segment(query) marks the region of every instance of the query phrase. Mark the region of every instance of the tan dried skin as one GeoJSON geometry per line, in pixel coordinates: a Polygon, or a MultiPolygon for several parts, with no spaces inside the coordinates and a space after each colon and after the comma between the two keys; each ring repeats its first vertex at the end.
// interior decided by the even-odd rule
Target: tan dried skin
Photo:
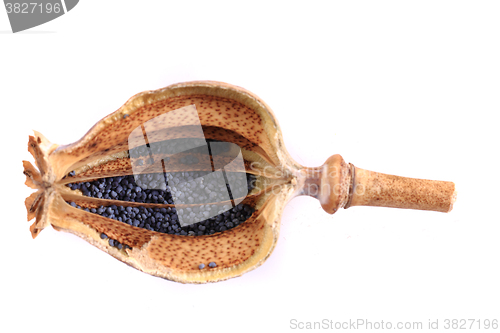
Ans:
{"type": "MultiPolygon", "coordinates": [[[[372,178],[357,180],[351,166],[344,162],[340,155],[335,155],[320,168],[304,168],[291,159],[285,149],[277,122],[270,108],[256,96],[241,88],[220,82],[199,81],[172,85],[163,89],[136,94],[117,111],[100,120],[80,141],[62,147],[51,143],[37,131],[29,140],[28,149],[35,159],[37,168],[23,160],[26,185],[37,190],[25,200],[29,220],[36,218],[30,229],[34,239],[49,223],[56,229],[73,233],[118,259],[146,273],[184,283],[196,283],[215,282],[238,276],[261,265],[271,253],[278,239],[280,218],[286,202],[297,195],[306,194],[319,199],[326,212],[331,213],[350,205],[377,202],[378,198],[353,197],[352,187],[358,185],[358,180],[373,183],[372,178]],[[83,208],[113,205],[157,207],[173,206],[164,204],[143,204],[86,197],[78,190],[73,191],[64,185],[70,182],[133,174],[132,167],[137,161],[128,157],[129,136],[134,129],[162,114],[192,105],[196,106],[205,138],[232,142],[241,147],[246,171],[256,175],[258,185],[242,202],[254,206],[255,211],[251,218],[233,229],[207,236],[179,236],[154,232],[71,207],[65,201],[74,201],[83,208]],[[119,250],[100,238],[101,232],[132,248],[119,250]],[[198,264],[215,261],[218,267],[199,270],[198,264]],[[76,174],[73,178],[64,178],[72,169],[76,174]],[[320,189],[312,194],[313,187],[320,189]]],[[[148,137],[151,142],[188,137],[197,120],[178,117],[169,122],[169,131],[156,131],[148,137]]],[[[455,188],[447,182],[431,182],[438,198],[441,212],[451,206],[455,188]],[[447,190],[441,190],[440,183],[447,183],[447,190]]],[[[385,206],[421,209],[416,203],[406,207],[400,201],[395,205],[385,200],[385,206]]],[[[199,171],[203,167],[196,164],[178,171],[199,171]]],[[[152,169],[162,173],[161,165],[153,165],[152,169]]],[[[431,197],[428,207],[422,209],[433,209],[431,197]]],[[[423,182],[415,182],[412,186],[422,186],[423,182]]]]}

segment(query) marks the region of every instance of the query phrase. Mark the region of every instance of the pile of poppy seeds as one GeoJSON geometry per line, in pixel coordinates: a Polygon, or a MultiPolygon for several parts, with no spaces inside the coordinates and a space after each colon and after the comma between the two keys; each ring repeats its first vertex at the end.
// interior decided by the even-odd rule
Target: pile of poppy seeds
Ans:
{"type": "MultiPolygon", "coordinates": [[[[230,204],[221,205],[220,202],[244,198],[255,187],[256,177],[248,173],[236,172],[222,172],[191,171],[181,172],[146,173],[142,174],[102,178],[97,180],[71,183],[66,185],[73,190],[80,190],[84,196],[96,198],[138,203],[157,204],[198,204],[198,206],[182,208],[178,210],[174,207],[151,208],[145,207],[134,207],[118,205],[102,206],[95,208],[83,208],[74,202],[67,202],[73,207],[134,226],[157,232],[183,236],[196,236],[209,235],[231,229],[245,222],[255,212],[252,207],[241,203],[234,206],[230,204]]],[[[182,158],[180,162],[187,165],[200,162],[194,154],[208,153],[213,156],[217,154],[230,152],[232,143],[210,140],[196,141],[197,139],[177,139],[134,148],[128,151],[129,157],[136,158],[139,165],[152,164],[157,154],[174,154],[187,151],[191,153],[182,158]]],[[[101,233],[100,238],[108,241],[109,245],[121,250],[131,248],[101,233]]],[[[209,262],[208,267],[213,268],[217,266],[215,262],[209,262]]],[[[73,170],[66,176],[71,177],[76,176],[73,170]]],[[[205,264],[201,263],[198,268],[204,270],[205,264]]],[[[168,163],[169,157],[163,159],[168,163]]]]}
{"type": "MultiPolygon", "coordinates": [[[[84,208],[83,210],[126,223],[133,226],[164,233],[179,235],[190,235],[195,236],[208,235],[233,228],[247,220],[255,210],[250,206],[241,203],[233,207],[229,205],[211,205],[207,204],[198,206],[185,208],[179,212],[173,207],[159,208],[129,207],[113,205],[94,208],[84,208]],[[188,225],[182,226],[177,214],[182,214],[183,219],[191,217],[192,221],[186,221],[188,225]]],[[[71,183],[66,185],[73,190],[80,189],[85,196],[98,198],[119,200],[123,201],[145,203],[174,204],[171,189],[167,184],[165,190],[153,190],[149,189],[143,190],[134,180],[134,176],[121,176],[104,178],[88,182],[71,183]]],[[[247,182],[246,186],[249,192],[255,185],[255,176],[246,173],[247,182]]],[[[177,180],[185,178],[187,184],[195,172],[185,172],[175,176],[177,180]]],[[[164,178],[166,174],[153,174],[151,178],[155,179],[159,175],[164,178]]],[[[82,209],[76,203],[70,202],[71,206],[82,209]]],[[[179,203],[180,199],[175,199],[175,204],[179,203]]],[[[187,200],[189,202],[192,197],[188,195],[187,200]]],[[[177,190],[175,196],[181,196],[177,190]]],[[[150,174],[142,175],[147,178],[150,174]]],[[[194,196],[194,191],[189,193],[194,196]]]]}

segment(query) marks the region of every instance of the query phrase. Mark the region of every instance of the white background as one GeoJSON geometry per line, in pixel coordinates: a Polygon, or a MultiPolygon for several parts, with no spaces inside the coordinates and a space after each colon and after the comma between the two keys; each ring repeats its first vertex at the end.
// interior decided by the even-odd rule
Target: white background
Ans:
{"type": "Polygon", "coordinates": [[[376,322],[423,321],[439,319],[441,329],[445,319],[500,319],[500,220],[498,216],[498,114],[500,110],[500,4],[495,1],[348,1],[340,2],[99,1],[82,1],[70,12],[52,22],[12,35],[5,10],[0,7],[0,88],[3,143],[1,204],[0,332],[90,332],[282,332],[293,331],[290,321],[310,322],[326,319],[334,322],[364,319],[376,322]],[[460,195],[453,211],[449,214],[396,209],[356,207],[328,216],[314,198],[296,198],[285,208],[278,245],[264,265],[244,276],[215,284],[185,285],[146,275],[118,261],[74,236],[48,228],[35,240],[31,239],[23,200],[32,192],[24,184],[21,159],[33,161],[25,146],[34,128],[54,143],[65,144],[78,140],[96,121],[120,107],[133,94],[178,82],[205,79],[223,81],[251,90],[270,105],[280,122],[286,146],[294,159],[306,166],[319,166],[332,154],[339,153],[349,162],[366,169],[405,176],[455,181],[460,195]]]}

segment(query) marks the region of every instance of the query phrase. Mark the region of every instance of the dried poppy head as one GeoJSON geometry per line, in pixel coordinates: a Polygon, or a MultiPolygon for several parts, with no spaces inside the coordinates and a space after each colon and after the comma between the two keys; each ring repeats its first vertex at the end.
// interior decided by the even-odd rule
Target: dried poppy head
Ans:
{"type": "Polygon", "coordinates": [[[280,220],[285,204],[296,195],[309,195],[318,199],[326,212],[332,214],[339,209],[359,205],[395,207],[449,212],[455,199],[454,183],[397,177],[368,171],[346,164],[340,155],[331,156],[322,167],[306,168],[293,161],[285,149],[278,123],[269,107],[255,95],[241,88],[220,82],[200,81],[172,85],[161,90],[144,92],[133,97],[118,110],[99,121],[83,138],[72,144],[61,146],[51,143],[38,132],[29,138],[28,149],[34,157],[38,170],[27,161],[23,161],[27,185],[38,190],[25,200],[29,220],[37,218],[30,228],[33,238],[48,225],[77,235],[123,262],[149,274],[184,283],[215,282],[238,276],[261,265],[271,253],[278,239],[280,220]]]}

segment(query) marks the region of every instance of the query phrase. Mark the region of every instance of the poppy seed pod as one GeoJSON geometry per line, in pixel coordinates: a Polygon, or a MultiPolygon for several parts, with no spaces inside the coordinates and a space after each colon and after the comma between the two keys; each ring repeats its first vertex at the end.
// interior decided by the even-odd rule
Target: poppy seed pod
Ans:
{"type": "Polygon", "coordinates": [[[184,283],[215,282],[238,276],[261,265],[270,255],[278,239],[281,214],[287,202],[297,195],[309,195],[318,199],[326,212],[332,214],[341,208],[363,205],[430,210],[446,212],[451,210],[456,195],[454,183],[400,177],[363,170],[345,162],[340,155],[331,156],[322,167],[312,168],[304,167],[294,161],[286,151],[278,124],[270,108],[256,96],[242,88],[220,82],[198,81],[172,85],[160,90],[143,92],[134,96],[119,109],[98,122],[77,142],[67,145],[53,144],[38,132],[29,138],[28,149],[34,157],[37,168],[23,160],[26,184],[37,191],[25,200],[29,220],[36,218],[30,229],[33,237],[50,224],[56,229],[73,233],[125,263],[149,274],[184,283]]]}

